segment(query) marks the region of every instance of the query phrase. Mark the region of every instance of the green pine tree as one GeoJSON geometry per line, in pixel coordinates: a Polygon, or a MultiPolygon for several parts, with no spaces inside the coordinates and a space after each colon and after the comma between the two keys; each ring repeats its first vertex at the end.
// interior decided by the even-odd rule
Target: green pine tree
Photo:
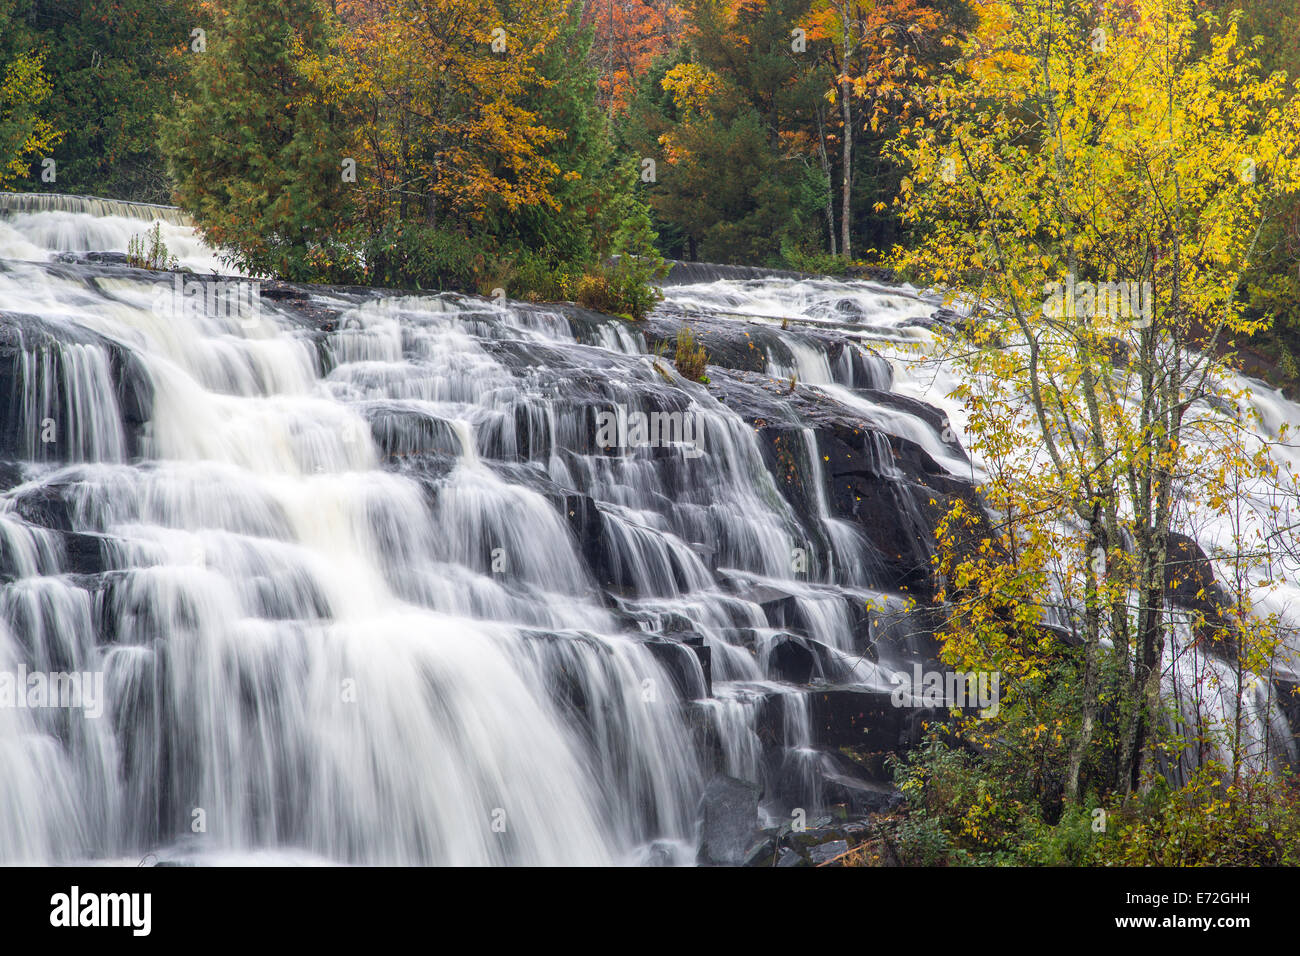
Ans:
{"type": "Polygon", "coordinates": [[[301,281],[355,278],[357,260],[345,241],[351,210],[346,129],[300,69],[301,53],[325,51],[337,24],[324,0],[286,0],[273,6],[262,0],[231,0],[206,31],[206,51],[195,53],[186,94],[161,124],[161,137],[176,184],[176,198],[195,218],[210,244],[230,250],[233,263],[252,273],[301,281]]]}

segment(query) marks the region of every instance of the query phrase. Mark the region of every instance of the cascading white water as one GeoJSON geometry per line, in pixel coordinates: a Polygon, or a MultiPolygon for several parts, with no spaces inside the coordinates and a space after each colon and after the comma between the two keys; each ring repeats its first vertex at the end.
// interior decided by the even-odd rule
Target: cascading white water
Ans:
{"type": "MultiPolygon", "coordinates": [[[[964,459],[966,413],[951,396],[961,381],[951,368],[929,361],[935,337],[926,320],[940,303],[939,297],[906,287],[888,288],[865,282],[848,283],[825,279],[772,278],[716,281],[667,289],[669,304],[701,313],[735,315],[771,324],[796,320],[803,326],[830,325],[891,359],[891,389],[943,411],[950,434],[911,414],[877,403],[854,387],[850,370],[834,367],[824,349],[793,332],[778,332],[785,355],[767,350],[769,374],[813,385],[885,433],[916,443],[952,474],[978,479],[984,474],[979,454],[964,459]]],[[[1231,746],[1202,747],[1201,758],[1216,755],[1225,762],[1260,767],[1279,758],[1294,762],[1300,755],[1292,731],[1287,726],[1271,682],[1236,674],[1225,661],[1198,648],[1182,615],[1173,610],[1171,635],[1164,652],[1165,689],[1181,713],[1181,729],[1197,739],[1211,732],[1222,741],[1241,715],[1240,753],[1233,755],[1231,746]]],[[[1232,416],[1245,434],[1247,448],[1267,441],[1269,454],[1283,467],[1278,483],[1254,481],[1244,486],[1237,528],[1219,515],[1200,515],[1194,502],[1186,502],[1180,518],[1214,562],[1215,544],[1231,552],[1234,536],[1262,542],[1272,528],[1291,528],[1296,490],[1291,477],[1300,472],[1300,454],[1282,430],[1300,425],[1300,406],[1262,382],[1235,375],[1226,386],[1245,395],[1240,409],[1200,408],[1206,415],[1232,416]]],[[[1282,546],[1251,570],[1274,587],[1258,598],[1258,611],[1278,614],[1289,636],[1270,663],[1274,674],[1295,683],[1300,676],[1300,625],[1293,612],[1300,600],[1292,550],[1282,546]]],[[[1185,771],[1198,763],[1190,744],[1181,769],[1185,771]]],[[[1231,569],[1223,567],[1220,576],[1230,579],[1231,569]]]]}
{"type": "MultiPolygon", "coordinates": [[[[1,227],[0,305],[15,336],[11,430],[21,473],[0,498],[0,665],[104,675],[105,715],[98,720],[62,710],[0,708],[0,861],[134,860],[146,852],[211,861],[262,859],[453,864],[693,862],[698,800],[712,761],[698,744],[700,720],[720,749],[717,769],[760,781],[769,772],[754,728],[764,699],[787,696],[785,745],[801,752],[811,745],[799,691],[767,676],[766,658],[779,634],[758,603],[718,576],[792,594],[812,637],[855,666],[846,602],[860,599],[831,585],[875,586],[862,542],[821,505],[816,518],[833,542],[818,582],[791,568],[789,554],[812,538],[774,483],[749,425],[705,391],[655,366],[639,338],[613,319],[581,332],[559,313],[499,308],[454,295],[369,300],[320,292],[313,302],[336,319],[323,333],[264,299],[257,320],[185,307],[171,278],[109,265],[47,265],[52,252],[122,249],[152,212],[52,204],[14,207],[1,227]],[[647,394],[666,396],[698,419],[700,455],[673,448],[594,450],[589,417],[594,403],[645,409],[647,394]],[[714,696],[690,647],[654,636],[685,619],[714,653],[714,696]],[[593,504],[600,553],[584,554],[557,501],[593,504]],[[590,364],[589,397],[572,401],[561,360],[590,364]]],[[[199,264],[213,258],[181,225],[164,216],[166,238],[199,264]]],[[[806,445],[817,478],[815,437],[806,445]]]]}
{"type": "MultiPolygon", "coordinates": [[[[278,334],[273,316],[256,336],[200,316],[155,314],[149,282],[105,281],[116,302],[31,268],[16,266],[0,275],[3,308],[94,331],[138,355],[154,393],[146,466],[125,466],[120,416],[103,345],[47,345],[21,353],[28,400],[19,417],[25,459],[51,444],[79,467],[33,468],[9,501],[37,487],[62,486],[77,530],[103,535],[111,573],[95,600],[108,601],[113,643],[96,649],[85,591],[29,555],[4,590],[6,664],[24,656],[31,670],[105,670],[111,718],[73,723],[105,731],[59,745],[22,722],[4,740],[19,751],[6,762],[3,860],[63,859],[134,852],[188,830],[201,813],[205,845],[236,850],[290,845],[338,861],[451,863],[606,863],[622,859],[649,836],[690,840],[689,797],[699,781],[680,723],[641,701],[642,681],[665,679],[649,653],[617,634],[579,635],[578,628],[612,628],[586,587],[559,518],[535,492],[500,482],[468,453],[432,504],[412,478],[374,470],[377,454],[364,419],[330,393],[364,368],[383,390],[411,370],[383,347],[349,357],[347,332],[331,343],[343,354],[330,383],[317,378],[311,343],[278,334]],[[488,536],[508,550],[514,581],[543,595],[527,624],[569,631],[533,638],[516,623],[522,602],[465,565],[466,551],[488,536]],[[556,667],[574,670],[599,719],[592,748],[547,698],[556,667]],[[609,774],[633,791],[624,800],[607,791],[609,774]]],[[[467,339],[444,349],[449,364],[490,361],[467,339]]],[[[430,345],[427,378],[452,383],[455,370],[439,368],[430,345]]],[[[396,332],[381,325],[364,336],[379,347],[396,332]]],[[[5,537],[6,552],[22,556],[16,531],[5,537]]],[[[27,552],[39,552],[39,532],[32,529],[27,552]]]]}
{"type": "Polygon", "coordinates": [[[155,224],[170,254],[176,257],[179,266],[201,273],[231,272],[216,254],[197,237],[187,216],[174,207],[56,194],[26,194],[0,193],[0,259],[45,261],[52,253],[103,252],[126,254],[132,237],[144,239],[155,224]]]}
{"type": "MultiPolygon", "coordinates": [[[[755,427],[714,395],[646,354],[641,334],[614,320],[584,323],[558,310],[495,305],[457,295],[376,298],[298,289],[292,306],[264,295],[256,318],[183,307],[171,274],[51,259],[66,251],[119,251],[157,217],[183,262],[205,272],[218,261],[174,214],[53,201],[13,204],[0,224],[0,345],[14,361],[1,371],[0,438],[0,670],[103,674],[104,716],[0,706],[0,862],[135,861],[146,853],[205,861],[484,864],[693,863],[701,792],[714,771],[761,783],[767,819],[821,804],[823,765],[807,695],[828,681],[884,692],[905,663],[896,647],[865,654],[867,601],[894,605],[874,544],[832,508],[815,428],[793,426],[791,465],[811,489],[802,513],[768,466],[755,427]],[[699,429],[689,442],[653,447],[598,448],[592,414],[608,408],[689,413],[699,429]],[[781,670],[806,650],[807,681],[781,670]]],[[[818,385],[866,422],[860,453],[885,482],[897,477],[886,436],[911,442],[958,479],[973,473],[951,438],[869,390],[932,398],[901,362],[825,349],[794,331],[780,333],[790,357],[769,356],[767,373],[818,385]]],[[[921,341],[932,303],[904,289],[790,279],[673,287],[669,302],[719,315],[801,316],[890,342],[921,341]]],[[[899,533],[926,537],[913,499],[900,495],[899,533]]]]}

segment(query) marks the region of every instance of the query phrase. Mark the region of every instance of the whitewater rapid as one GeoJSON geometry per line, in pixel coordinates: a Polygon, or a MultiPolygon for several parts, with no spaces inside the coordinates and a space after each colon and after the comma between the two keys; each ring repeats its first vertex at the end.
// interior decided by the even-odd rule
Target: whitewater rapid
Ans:
{"type": "MultiPolygon", "coordinates": [[[[884,692],[913,662],[895,650],[864,651],[864,605],[902,606],[880,577],[877,551],[857,527],[833,514],[815,430],[803,429],[793,465],[813,487],[806,515],[781,494],[751,425],[702,385],[682,380],[621,322],[448,294],[379,298],[321,287],[289,307],[263,295],[256,319],[158,305],[177,295],[172,276],[68,260],[70,253],[121,252],[156,220],[181,265],[206,276],[223,268],[175,211],[53,199],[22,204],[0,219],[0,325],[14,349],[18,404],[10,407],[19,471],[0,495],[0,670],[102,672],[108,711],[97,720],[62,711],[0,707],[0,862],[134,862],[147,857],[207,862],[589,865],[695,862],[702,788],[718,771],[763,785],[765,819],[823,806],[827,753],[816,742],[809,695],[826,682],[884,692]],[[593,447],[592,409],[611,407],[689,411],[700,424],[698,458],[680,447],[608,451],[593,447]],[[794,640],[777,606],[819,655],[812,687],[779,678],[776,659],[794,640]]],[[[963,442],[965,420],[951,376],[923,360],[938,299],[909,288],[813,279],[758,279],[670,287],[665,306],[772,328],[781,347],[766,354],[766,375],[816,387],[877,430],[877,466],[892,481],[886,435],[922,449],[951,477],[976,481],[983,472],[938,427],[855,388],[853,363],[884,355],[891,391],[939,407],[963,442]],[[800,326],[831,328],[863,346],[852,362],[799,333],[800,326]]],[[[1269,395],[1256,399],[1267,420],[1300,422],[1298,407],[1269,395]]]]}

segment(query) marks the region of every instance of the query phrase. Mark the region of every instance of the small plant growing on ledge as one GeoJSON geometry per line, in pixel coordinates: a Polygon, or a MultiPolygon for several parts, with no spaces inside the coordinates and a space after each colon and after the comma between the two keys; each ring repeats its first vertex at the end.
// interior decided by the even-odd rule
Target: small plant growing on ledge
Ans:
{"type": "Polygon", "coordinates": [[[678,331],[674,363],[680,374],[687,379],[708,384],[709,379],[704,375],[708,362],[708,353],[696,340],[691,329],[684,326],[678,331]]]}
{"type": "Polygon", "coordinates": [[[128,266],[156,271],[177,268],[177,258],[171,255],[161,235],[161,222],[155,222],[154,227],[144,234],[132,236],[128,243],[128,266]]]}

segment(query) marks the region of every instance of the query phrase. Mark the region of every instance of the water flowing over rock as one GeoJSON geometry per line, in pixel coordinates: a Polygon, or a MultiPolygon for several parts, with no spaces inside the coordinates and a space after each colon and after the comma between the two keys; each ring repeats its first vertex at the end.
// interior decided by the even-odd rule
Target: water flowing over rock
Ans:
{"type": "Polygon", "coordinates": [[[61,212],[103,218],[109,217],[138,219],[150,222],[157,220],[173,225],[188,227],[192,225],[190,217],[177,207],[163,205],[54,193],[0,193],[0,214],[61,212]]]}
{"type": "MultiPolygon", "coordinates": [[[[252,314],[211,307],[210,285],[240,280],[132,270],[113,258],[153,212],[65,196],[0,201],[0,333],[0,672],[102,674],[103,717],[67,708],[0,707],[0,862],[134,861],[151,852],[170,861],[485,864],[745,863],[757,830],[832,813],[868,815],[898,799],[879,755],[913,745],[932,709],[891,706],[890,691],[915,663],[934,667],[933,620],[907,603],[929,596],[932,525],[953,499],[972,496],[975,472],[948,421],[861,333],[897,342],[917,336],[937,306],[910,289],[784,277],[686,283],[641,327],[573,306],[501,305],[473,297],[259,283],[252,314]],[[653,351],[690,323],[714,357],[706,384],[687,381],[653,351]],[[601,441],[602,414],[624,422],[617,442],[601,441]],[[202,309],[185,308],[189,281],[201,283],[202,309]],[[798,306],[800,323],[782,329],[780,319],[798,306]],[[761,290],[786,282],[783,299],[761,290]]],[[[177,216],[158,214],[189,263],[217,262],[177,216]]],[[[772,843],[771,866],[833,859],[841,845],[794,857],[772,843]]]]}

